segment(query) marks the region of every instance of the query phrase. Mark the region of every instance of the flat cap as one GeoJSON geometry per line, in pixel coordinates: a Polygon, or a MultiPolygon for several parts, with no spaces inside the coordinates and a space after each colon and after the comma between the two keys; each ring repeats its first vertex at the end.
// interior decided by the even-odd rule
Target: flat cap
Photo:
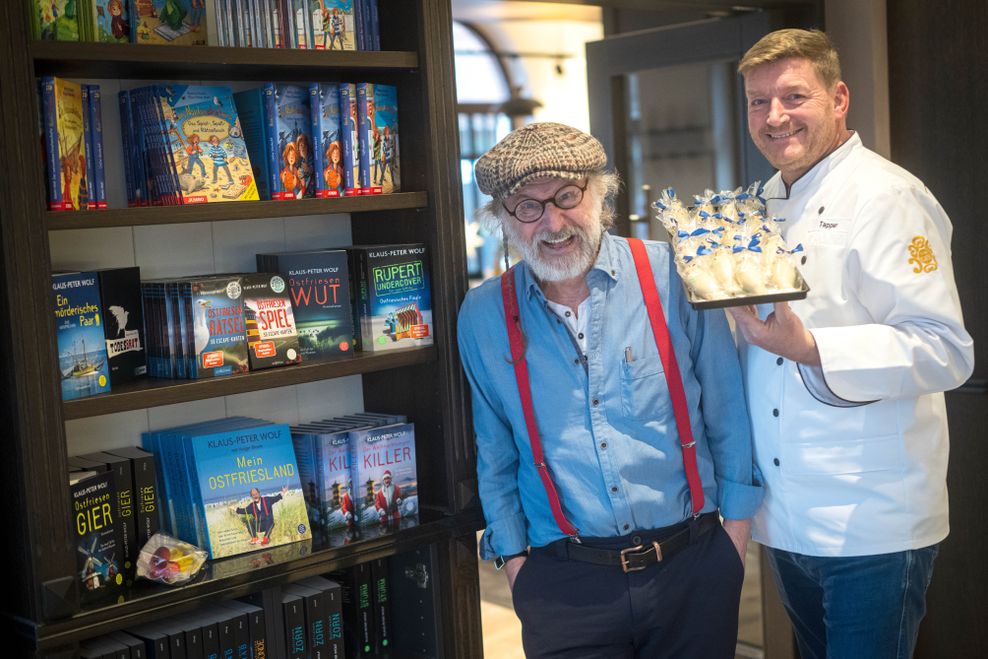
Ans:
{"type": "Polygon", "coordinates": [[[591,135],[567,125],[549,122],[531,123],[513,131],[478,159],[475,165],[475,177],[480,191],[498,199],[509,196],[530,182],[545,178],[579,179],[591,173],[603,171],[607,162],[607,156],[600,142],[591,135]]]}

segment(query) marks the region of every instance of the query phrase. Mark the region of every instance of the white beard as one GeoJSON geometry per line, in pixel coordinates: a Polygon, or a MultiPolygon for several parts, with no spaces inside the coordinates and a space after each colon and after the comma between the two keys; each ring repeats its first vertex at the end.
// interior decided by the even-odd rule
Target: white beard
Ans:
{"type": "Polygon", "coordinates": [[[588,227],[568,226],[557,232],[542,231],[536,234],[527,242],[520,237],[510,222],[502,225],[509,242],[521,255],[539,281],[563,281],[583,276],[590,270],[597,256],[603,232],[599,210],[588,227]],[[543,258],[540,252],[540,241],[553,241],[564,240],[574,235],[579,243],[579,251],[564,257],[553,257],[543,258]]]}

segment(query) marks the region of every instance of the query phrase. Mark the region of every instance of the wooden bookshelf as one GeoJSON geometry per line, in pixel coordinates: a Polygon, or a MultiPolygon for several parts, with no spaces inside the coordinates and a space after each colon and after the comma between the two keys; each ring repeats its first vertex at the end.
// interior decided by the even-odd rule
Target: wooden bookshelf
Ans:
{"type": "MultiPolygon", "coordinates": [[[[46,42],[31,40],[27,0],[0,1],[0,117],[0,153],[7,173],[0,180],[0,310],[6,331],[0,335],[6,450],[0,469],[0,494],[17,504],[6,522],[8,540],[0,550],[8,575],[8,595],[0,606],[0,624],[12,656],[72,657],[83,640],[176,613],[192,611],[216,600],[263,591],[308,576],[386,556],[426,552],[437,569],[435,607],[437,656],[448,658],[482,656],[475,533],[482,523],[476,496],[475,451],[468,413],[468,394],[456,351],[455,317],[467,288],[452,60],[450,0],[414,0],[391,4],[381,16],[382,52],[338,52],[46,42]],[[405,413],[416,423],[420,511],[430,511],[417,527],[343,546],[321,546],[313,552],[256,569],[227,572],[184,587],[159,589],[119,604],[88,610],[79,607],[75,542],[69,529],[70,505],[64,485],[69,455],[78,452],[67,437],[66,421],[85,419],[98,425],[103,415],[124,411],[182,404],[360,374],[364,408],[405,413]],[[100,396],[65,402],[61,400],[50,286],[53,236],[81,230],[173,225],[253,220],[291,227],[292,220],[349,214],[351,240],[359,244],[419,242],[427,244],[431,262],[434,346],[353,357],[205,381],[147,381],[100,396]],[[41,75],[104,80],[286,81],[339,80],[382,82],[398,86],[403,192],[391,195],[284,202],[249,202],[59,213],[45,211],[45,172],[38,140],[37,79],[41,75]]],[[[79,235],[79,251],[98,248],[103,234],[79,235]]]]}

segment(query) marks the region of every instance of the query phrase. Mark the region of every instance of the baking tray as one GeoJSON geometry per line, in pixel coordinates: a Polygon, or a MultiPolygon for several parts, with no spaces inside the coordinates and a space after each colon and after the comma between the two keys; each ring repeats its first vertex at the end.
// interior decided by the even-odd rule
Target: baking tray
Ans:
{"type": "Polygon", "coordinates": [[[742,296],[713,300],[696,300],[687,286],[683,284],[689,303],[698,310],[751,305],[805,299],[809,291],[809,288],[797,270],[797,276],[800,289],[758,295],[742,296]]]}

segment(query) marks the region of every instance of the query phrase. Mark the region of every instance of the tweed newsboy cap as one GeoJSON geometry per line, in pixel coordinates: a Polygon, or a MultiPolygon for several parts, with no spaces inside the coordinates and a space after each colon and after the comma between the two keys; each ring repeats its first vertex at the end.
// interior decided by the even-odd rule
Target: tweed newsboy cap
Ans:
{"type": "Polygon", "coordinates": [[[505,198],[529,183],[538,179],[555,177],[567,179],[579,179],[588,174],[602,171],[606,165],[607,157],[602,145],[596,138],[575,128],[563,124],[548,122],[531,123],[513,131],[478,159],[475,165],[475,175],[478,186],[482,192],[496,198],[505,198]]]}

